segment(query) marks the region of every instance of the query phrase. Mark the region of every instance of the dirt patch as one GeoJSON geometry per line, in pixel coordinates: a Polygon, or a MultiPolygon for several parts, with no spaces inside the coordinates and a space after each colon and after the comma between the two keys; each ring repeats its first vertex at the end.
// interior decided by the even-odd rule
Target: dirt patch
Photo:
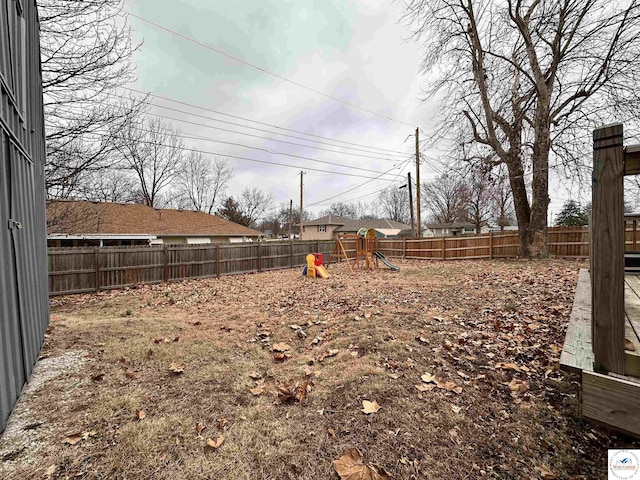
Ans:
{"type": "Polygon", "coordinates": [[[558,371],[558,360],[581,262],[549,260],[531,261],[398,262],[400,273],[384,269],[350,275],[344,266],[331,266],[329,280],[309,279],[292,270],[155,286],[52,299],[52,324],[43,353],[53,358],[73,349],[86,351],[85,364],[51,380],[21,401],[39,424],[25,449],[6,449],[6,439],[0,440],[0,452],[13,452],[0,468],[2,478],[128,478],[304,479],[337,478],[332,462],[354,447],[393,478],[504,478],[606,478],[607,448],[635,446],[631,440],[592,426],[578,418],[577,380],[558,371]]]}

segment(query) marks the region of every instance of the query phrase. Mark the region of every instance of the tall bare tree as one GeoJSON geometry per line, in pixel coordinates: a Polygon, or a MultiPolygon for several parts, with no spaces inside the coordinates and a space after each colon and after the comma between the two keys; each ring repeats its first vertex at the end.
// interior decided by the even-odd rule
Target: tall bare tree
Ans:
{"type": "Polygon", "coordinates": [[[377,199],[377,203],[379,207],[379,213],[386,218],[403,223],[409,223],[410,219],[410,207],[406,192],[400,189],[396,186],[390,186],[380,192],[377,199]]]}
{"type": "Polygon", "coordinates": [[[177,177],[176,195],[183,200],[183,206],[198,211],[203,211],[211,215],[219,207],[226,189],[233,174],[233,170],[223,157],[210,158],[199,152],[191,152],[187,154],[183,162],[180,172],[177,177]]]}
{"type": "Polygon", "coordinates": [[[467,220],[468,196],[469,192],[463,178],[453,174],[445,174],[438,177],[431,182],[422,183],[422,207],[429,213],[432,220],[439,223],[452,223],[467,220]]]}
{"type": "Polygon", "coordinates": [[[256,188],[245,188],[241,194],[238,203],[243,214],[248,220],[248,225],[255,225],[257,221],[261,219],[266,213],[272,209],[273,205],[273,199],[272,195],[261,191],[256,188]]]}
{"type": "Polygon", "coordinates": [[[344,202],[338,202],[332,204],[326,209],[320,212],[320,216],[326,216],[330,215],[353,219],[357,218],[356,208],[353,204],[344,202]]]}
{"type": "MultiPolygon", "coordinates": [[[[506,164],[520,235],[521,254],[526,255],[546,253],[546,228],[548,204],[549,169],[564,167],[575,175],[583,167],[591,128],[598,124],[613,120],[637,122],[640,105],[640,79],[632,65],[637,65],[640,57],[640,5],[638,0],[614,2],[602,0],[408,0],[405,18],[424,47],[423,71],[431,76],[426,91],[429,96],[441,94],[442,108],[441,137],[457,141],[471,141],[468,145],[478,155],[463,154],[468,158],[493,159],[491,164],[506,164]]],[[[451,145],[459,153],[459,142],[451,145]]]]}
{"type": "Polygon", "coordinates": [[[69,1],[65,0],[38,0],[41,41],[41,56],[46,134],[47,161],[45,169],[47,191],[50,197],[66,197],[75,193],[84,173],[88,171],[99,171],[112,166],[117,159],[119,132],[137,117],[142,102],[115,101],[112,93],[135,78],[135,68],[132,62],[132,56],[137,47],[131,41],[131,30],[120,11],[122,0],[69,1]]]}
{"type": "Polygon", "coordinates": [[[112,168],[107,170],[96,173],[92,173],[83,175],[80,180],[77,189],[77,198],[97,202],[135,203],[139,192],[136,183],[136,179],[132,176],[130,172],[122,169],[112,168]]]}
{"type": "Polygon", "coordinates": [[[167,191],[170,184],[175,180],[182,168],[184,146],[177,130],[163,120],[156,117],[145,117],[144,123],[130,125],[120,133],[119,148],[123,161],[134,174],[138,181],[138,186],[141,192],[143,203],[149,206],[157,208],[164,207],[167,203],[167,191]]]}

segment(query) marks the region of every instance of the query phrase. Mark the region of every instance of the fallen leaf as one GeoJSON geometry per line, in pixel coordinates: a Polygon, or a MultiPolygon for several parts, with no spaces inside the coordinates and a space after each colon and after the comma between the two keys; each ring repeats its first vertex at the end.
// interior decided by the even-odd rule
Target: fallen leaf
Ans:
{"type": "Polygon", "coordinates": [[[178,374],[182,374],[184,371],[184,364],[182,364],[172,363],[174,362],[170,363],[169,370],[173,373],[177,375],[178,374]]]}
{"type": "Polygon", "coordinates": [[[330,426],[327,430],[330,435],[335,438],[336,435],[334,430],[333,430],[330,426]]]}
{"type": "Polygon", "coordinates": [[[274,361],[281,362],[282,362],[292,357],[291,356],[289,353],[285,352],[276,352],[274,355],[274,361]]]}
{"type": "Polygon", "coordinates": [[[143,420],[146,416],[146,414],[144,410],[139,410],[137,414],[137,416],[139,420],[143,420]]]}
{"type": "Polygon", "coordinates": [[[68,435],[63,441],[64,444],[74,445],[78,443],[82,438],[82,434],[77,433],[77,434],[68,435]]]}
{"type": "Polygon", "coordinates": [[[258,396],[264,392],[265,388],[266,387],[262,384],[260,384],[253,388],[250,388],[249,390],[254,396],[258,396]]]}
{"type": "Polygon", "coordinates": [[[197,433],[199,434],[206,428],[203,424],[199,423],[197,423],[195,428],[196,428],[197,433]]]}
{"type": "Polygon", "coordinates": [[[221,430],[223,430],[227,424],[228,423],[226,418],[222,417],[217,420],[217,428],[221,430]]]}
{"type": "Polygon", "coordinates": [[[53,464],[52,465],[48,467],[45,471],[45,475],[49,477],[53,476],[55,472],[57,469],[57,465],[53,464]]]}
{"type": "Polygon", "coordinates": [[[224,442],[225,438],[224,436],[220,435],[215,441],[210,438],[207,439],[207,446],[215,450],[219,448],[222,444],[224,442]]]}
{"type": "Polygon", "coordinates": [[[545,465],[541,465],[536,468],[541,472],[541,477],[546,480],[552,480],[557,478],[555,474],[546,466],[545,465]]]}
{"type": "Polygon", "coordinates": [[[98,374],[91,376],[91,380],[95,382],[103,380],[104,376],[105,378],[105,373],[98,373],[98,374]]]}
{"type": "Polygon", "coordinates": [[[451,410],[455,413],[457,414],[461,412],[461,407],[457,406],[452,404],[451,406],[451,410]]]}
{"type": "Polygon", "coordinates": [[[253,372],[249,374],[249,377],[254,380],[257,380],[262,378],[262,375],[256,372],[253,372]]]}
{"type": "Polygon", "coordinates": [[[291,348],[288,344],[280,342],[273,344],[272,350],[278,352],[285,352],[289,350],[291,350],[291,348]]]}
{"type": "Polygon", "coordinates": [[[341,480],[385,480],[390,479],[389,474],[381,467],[371,464],[364,464],[361,452],[356,448],[348,448],[339,459],[333,461],[333,465],[341,480]]]}
{"type": "Polygon", "coordinates": [[[627,338],[625,338],[624,341],[624,350],[631,351],[635,351],[636,349],[635,345],[627,338]]]}
{"type": "Polygon", "coordinates": [[[521,370],[519,366],[513,363],[497,363],[494,367],[506,370],[512,370],[519,371],[521,370]]]}
{"type": "Polygon", "coordinates": [[[151,358],[153,355],[153,350],[151,349],[150,348],[147,352],[146,356],[147,358],[151,358]]]}
{"type": "Polygon", "coordinates": [[[318,361],[322,362],[325,358],[336,356],[339,352],[339,350],[337,349],[330,349],[319,356],[318,361]]]}
{"type": "Polygon", "coordinates": [[[528,390],[529,386],[527,382],[519,381],[515,380],[517,379],[512,379],[510,383],[508,385],[509,387],[513,392],[520,393],[524,392],[528,390]]]}
{"type": "Polygon", "coordinates": [[[436,387],[433,385],[418,384],[420,385],[415,385],[415,388],[420,392],[430,391],[434,389],[436,387]]]}
{"type": "Polygon", "coordinates": [[[362,411],[366,414],[376,413],[379,409],[380,411],[381,406],[375,401],[372,402],[367,400],[363,400],[362,403],[363,407],[362,411]]]}
{"type": "Polygon", "coordinates": [[[131,379],[135,379],[139,378],[139,374],[137,372],[130,370],[126,370],[125,372],[125,376],[131,379]]]}
{"type": "Polygon", "coordinates": [[[431,374],[430,373],[426,373],[421,376],[421,380],[426,383],[437,383],[437,381],[435,377],[431,374]]]}

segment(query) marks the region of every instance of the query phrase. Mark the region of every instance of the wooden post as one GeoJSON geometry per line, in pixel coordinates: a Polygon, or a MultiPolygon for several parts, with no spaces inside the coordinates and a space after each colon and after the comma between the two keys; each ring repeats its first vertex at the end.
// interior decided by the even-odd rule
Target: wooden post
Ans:
{"type": "Polygon", "coordinates": [[[289,265],[291,269],[293,266],[293,240],[290,240],[289,247],[290,247],[289,250],[290,251],[289,256],[289,265]]]}
{"type": "Polygon", "coordinates": [[[163,245],[163,282],[168,282],[169,278],[169,267],[168,262],[169,264],[169,258],[168,249],[167,245],[163,245]]]}
{"type": "Polygon", "coordinates": [[[406,250],[407,240],[406,236],[403,240],[403,251],[402,258],[405,259],[406,259],[406,250]]]}
{"type": "MultiPolygon", "coordinates": [[[[634,219],[633,222],[633,251],[636,252],[637,250],[637,220],[634,219]]],[[[625,235],[626,233],[626,224],[625,226],[625,235]]]]}
{"type": "Polygon", "coordinates": [[[594,356],[594,370],[624,374],[625,369],[624,350],[624,237],[623,180],[624,170],[623,127],[621,123],[594,129],[592,193],[592,253],[590,263],[592,274],[592,337],[594,356]]]}
{"type": "Polygon", "coordinates": [[[257,262],[257,268],[258,272],[260,272],[262,271],[261,266],[261,245],[262,244],[258,243],[257,262]]]}
{"type": "Polygon", "coordinates": [[[99,247],[95,247],[94,250],[95,272],[95,291],[98,292],[100,291],[101,283],[101,279],[99,259],[99,247]]]}
{"type": "Polygon", "coordinates": [[[493,259],[493,233],[491,230],[489,233],[489,259],[493,259]]]}
{"type": "Polygon", "coordinates": [[[217,244],[216,247],[216,270],[217,278],[220,278],[221,274],[220,263],[220,244],[217,244]]]}
{"type": "Polygon", "coordinates": [[[446,237],[442,237],[443,242],[442,247],[442,259],[445,260],[446,258],[446,237]]]}

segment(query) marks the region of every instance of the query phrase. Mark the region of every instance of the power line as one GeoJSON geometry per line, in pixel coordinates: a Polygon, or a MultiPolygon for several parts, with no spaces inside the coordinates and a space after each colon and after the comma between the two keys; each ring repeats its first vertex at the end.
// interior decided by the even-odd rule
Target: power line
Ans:
{"type": "MultiPolygon", "coordinates": [[[[309,205],[307,206],[310,207],[322,204],[327,201],[338,197],[344,195],[369,183],[380,178],[383,175],[380,176],[369,180],[358,185],[345,191],[309,205]]],[[[409,157],[404,163],[397,167],[395,166],[384,173],[386,174],[397,168],[404,168],[409,162],[413,160],[413,157],[409,157]]],[[[384,180],[389,182],[396,181],[398,178],[391,180],[384,180]]]]}
{"type": "MultiPolygon", "coordinates": [[[[320,163],[347,168],[377,174],[382,174],[379,171],[356,166],[348,165],[341,163],[333,162],[325,160],[321,160],[285,152],[278,152],[269,150],[265,148],[259,147],[233,142],[215,139],[201,136],[185,135],[181,133],[174,133],[173,135],[179,138],[205,141],[226,144],[261,151],[274,155],[281,155],[310,161],[320,163]]],[[[140,125],[133,125],[136,130],[141,132],[150,133],[150,130],[142,128],[140,125]]],[[[152,114],[148,114],[165,119],[172,119],[172,117],[168,117],[152,114]]],[[[86,132],[90,134],[94,132],[86,132]]]]}
{"type": "MultiPolygon", "coordinates": [[[[186,106],[199,109],[220,115],[257,124],[312,137],[352,146],[360,147],[388,154],[401,155],[406,155],[397,151],[406,141],[402,142],[399,146],[392,150],[355,143],[322,136],[306,132],[288,128],[256,120],[211,109],[206,107],[185,102],[150,92],[146,92],[128,87],[119,87],[121,88],[144,95],[149,95],[156,98],[186,106]]],[[[276,132],[270,132],[277,134],[294,138],[298,138],[307,141],[315,141],[310,139],[305,139],[294,136],[276,132]]],[[[343,148],[348,148],[324,142],[316,142],[343,148]]],[[[371,154],[376,152],[367,152],[371,154]]]]}
{"type": "MultiPolygon", "coordinates": [[[[386,172],[376,177],[369,177],[364,175],[352,174],[344,172],[339,172],[320,169],[304,166],[281,163],[271,161],[254,159],[219,152],[215,152],[185,147],[177,147],[161,143],[153,142],[142,140],[137,140],[137,143],[174,148],[183,151],[193,152],[219,156],[258,163],[266,164],[298,169],[303,168],[308,170],[331,174],[338,175],[369,179],[369,181],[379,180],[386,172]]],[[[87,134],[89,135],[95,135],[105,138],[107,135],[95,132],[87,134]]],[[[390,171],[397,167],[394,166],[390,171]]]]}
{"type": "Polygon", "coordinates": [[[222,50],[175,31],[123,9],[121,9],[124,13],[152,26],[207,49],[250,67],[261,72],[320,95],[338,102],[350,107],[366,112],[384,119],[404,125],[413,126],[412,124],[381,114],[369,109],[353,104],[334,96],[325,93],[321,91],[307,86],[278,74],[272,72],[225,52],[222,50]]]}
{"type": "MultiPolygon", "coordinates": [[[[379,156],[367,155],[349,152],[344,152],[311,145],[306,145],[252,134],[213,126],[214,125],[203,125],[203,124],[158,114],[148,113],[148,115],[157,116],[167,119],[181,122],[203,127],[246,136],[297,146],[330,152],[340,154],[387,161],[398,161],[397,159],[389,158],[383,158],[379,156]]],[[[209,120],[260,131],[268,133],[278,133],[234,123],[223,120],[217,119],[202,115],[153,103],[148,104],[152,106],[209,120]]],[[[114,107],[118,107],[118,105],[106,102],[95,102],[114,107]]],[[[120,98],[127,98],[119,95],[113,95],[120,98]]]]}

